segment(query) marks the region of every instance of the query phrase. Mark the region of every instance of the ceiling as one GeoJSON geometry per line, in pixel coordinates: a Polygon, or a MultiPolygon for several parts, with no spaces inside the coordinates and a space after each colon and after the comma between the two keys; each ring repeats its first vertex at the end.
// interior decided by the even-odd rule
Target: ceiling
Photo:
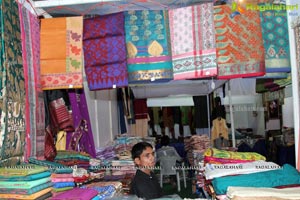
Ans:
{"type": "Polygon", "coordinates": [[[164,10],[192,5],[208,2],[213,2],[213,0],[117,0],[113,1],[109,0],[32,0],[34,8],[39,8],[45,10],[43,11],[52,16],[62,16],[85,15],[102,15],[124,11],[133,10],[164,10]]]}

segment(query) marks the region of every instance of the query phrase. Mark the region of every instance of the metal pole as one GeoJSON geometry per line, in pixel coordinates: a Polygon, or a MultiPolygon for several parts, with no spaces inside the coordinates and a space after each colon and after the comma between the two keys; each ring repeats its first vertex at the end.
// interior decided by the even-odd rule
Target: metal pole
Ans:
{"type": "Polygon", "coordinates": [[[231,96],[231,92],[230,81],[228,81],[228,92],[229,98],[230,114],[231,129],[232,139],[232,146],[235,147],[236,147],[235,134],[234,120],[233,111],[232,100],[231,96]]]}

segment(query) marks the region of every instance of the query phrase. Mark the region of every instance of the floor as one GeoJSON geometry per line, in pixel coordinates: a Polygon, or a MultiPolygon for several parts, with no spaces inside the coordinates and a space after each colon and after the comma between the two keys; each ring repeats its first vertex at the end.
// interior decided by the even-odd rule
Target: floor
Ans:
{"type": "Polygon", "coordinates": [[[192,181],[191,179],[187,179],[187,188],[184,188],[183,180],[181,183],[181,190],[179,193],[177,190],[177,186],[175,187],[170,183],[164,183],[163,186],[163,191],[165,195],[177,194],[182,198],[197,198],[200,197],[196,194],[193,194],[192,187],[192,181]]]}

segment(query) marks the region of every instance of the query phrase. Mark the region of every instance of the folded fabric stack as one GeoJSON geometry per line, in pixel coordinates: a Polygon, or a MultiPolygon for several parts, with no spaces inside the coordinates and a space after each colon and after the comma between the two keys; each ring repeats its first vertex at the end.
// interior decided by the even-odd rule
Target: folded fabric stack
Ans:
{"type": "Polygon", "coordinates": [[[136,172],[135,164],[134,164],[133,160],[115,160],[111,162],[112,170],[112,175],[128,175],[126,176],[134,175],[136,172]]]}
{"type": "MultiPolygon", "coordinates": [[[[215,193],[218,195],[226,194],[229,186],[238,187],[252,187],[263,188],[261,187],[270,188],[282,186],[286,186],[286,188],[292,185],[298,185],[299,187],[300,181],[300,175],[296,168],[288,164],[284,164],[281,168],[273,170],[259,172],[248,174],[244,174],[232,176],[227,176],[215,178],[211,181],[214,188],[215,193]]],[[[248,199],[253,199],[252,197],[248,199]]]]}
{"type": "Polygon", "coordinates": [[[250,162],[258,160],[265,160],[267,159],[263,156],[257,153],[251,152],[237,152],[224,150],[220,150],[215,148],[208,148],[204,153],[204,159],[205,163],[220,164],[237,163],[241,163],[250,162]]]}
{"type": "Polygon", "coordinates": [[[47,167],[51,172],[52,173],[64,174],[65,173],[72,173],[73,171],[73,169],[69,167],[62,164],[45,160],[39,160],[35,158],[31,157],[29,159],[29,163],[41,166],[47,167]]]}
{"type": "Polygon", "coordinates": [[[52,173],[51,176],[51,181],[53,184],[53,194],[56,195],[56,193],[60,193],[60,192],[73,189],[75,185],[74,180],[72,173],[52,173]]]}
{"type": "Polygon", "coordinates": [[[83,188],[73,188],[73,189],[66,191],[60,193],[51,198],[50,200],[64,200],[69,199],[76,200],[97,200],[100,198],[96,195],[98,195],[98,191],[94,190],[95,189],[83,188]]]}
{"type": "Polygon", "coordinates": [[[127,160],[131,159],[131,150],[134,145],[139,142],[143,141],[141,137],[134,137],[126,135],[122,135],[117,137],[114,142],[114,148],[116,155],[117,156],[119,160],[127,160]]]}
{"type": "Polygon", "coordinates": [[[48,198],[52,196],[51,192],[52,188],[52,185],[50,177],[51,174],[48,168],[36,165],[30,164],[24,164],[20,165],[13,166],[0,168],[0,199],[29,199],[27,200],[36,199],[44,199],[48,198]]]}
{"type": "Polygon", "coordinates": [[[91,159],[90,155],[84,152],[80,152],[74,151],[65,150],[63,151],[57,151],[57,154],[54,161],[61,164],[68,166],[72,166],[76,165],[77,167],[89,169],[90,164],[89,160],[91,159]]]}
{"type": "Polygon", "coordinates": [[[107,181],[109,182],[96,182],[84,185],[84,186],[81,187],[84,188],[94,189],[98,191],[98,195],[99,199],[107,199],[111,198],[115,196],[119,196],[122,192],[122,183],[117,181],[116,182],[112,181],[107,181]]]}
{"type": "Polygon", "coordinates": [[[96,157],[101,160],[104,165],[108,163],[106,162],[110,162],[110,161],[115,159],[116,157],[115,151],[114,149],[114,145],[109,145],[111,146],[97,148],[96,151],[96,157]]]}
{"type": "Polygon", "coordinates": [[[187,153],[187,157],[190,164],[190,165],[194,166],[198,166],[198,163],[203,160],[203,155],[204,151],[210,147],[210,140],[208,136],[206,135],[194,135],[189,138],[186,138],[184,139],[185,149],[187,153]]]}

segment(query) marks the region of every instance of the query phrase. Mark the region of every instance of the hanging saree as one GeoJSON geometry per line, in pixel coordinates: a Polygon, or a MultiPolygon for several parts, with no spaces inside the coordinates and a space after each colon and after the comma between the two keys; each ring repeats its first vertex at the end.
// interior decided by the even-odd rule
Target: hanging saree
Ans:
{"type": "Polygon", "coordinates": [[[214,19],[216,31],[217,60],[218,68],[218,79],[226,79],[248,77],[259,76],[263,76],[265,72],[264,50],[261,29],[260,24],[259,11],[246,10],[241,15],[237,15],[231,19],[232,10],[230,5],[214,6],[214,19]]]}
{"type": "Polygon", "coordinates": [[[288,13],[284,10],[267,10],[263,12],[260,12],[260,17],[262,30],[263,42],[264,44],[265,60],[266,73],[291,72],[290,59],[289,38],[287,18],[288,13]]]}
{"type": "Polygon", "coordinates": [[[173,75],[175,80],[184,79],[190,79],[210,77],[217,75],[216,50],[215,35],[215,29],[213,21],[213,2],[199,5],[169,10],[170,37],[172,53],[173,75]]]}
{"type": "Polygon", "coordinates": [[[26,131],[26,149],[25,160],[30,156],[38,157],[39,158],[43,158],[44,153],[45,123],[45,114],[44,105],[43,92],[39,83],[40,81],[39,71],[40,67],[40,35],[39,20],[37,16],[33,14],[26,8],[21,4],[19,4],[19,11],[21,32],[22,44],[22,52],[24,72],[25,85],[26,97],[25,102],[26,106],[25,109],[26,131]]]}
{"type": "MultiPolygon", "coordinates": [[[[68,93],[71,106],[74,125],[75,127],[79,127],[82,120],[85,120],[86,130],[85,128],[84,134],[82,134],[78,144],[79,146],[79,150],[88,153],[91,157],[95,158],[96,156],[96,152],[94,142],[92,129],[91,122],[88,109],[85,93],[83,89],[79,89],[81,90],[69,90],[68,93]]],[[[72,136],[72,132],[68,132],[67,135],[66,146],[68,147],[70,144],[72,136]]]]}
{"type": "Polygon", "coordinates": [[[89,89],[91,90],[110,89],[114,87],[122,87],[128,85],[126,62],[126,54],[124,26],[124,17],[123,13],[118,13],[97,17],[84,19],[83,42],[84,53],[85,71],[89,89]]]}
{"type": "Polygon", "coordinates": [[[129,84],[138,83],[146,83],[152,81],[168,81],[173,79],[173,74],[169,39],[168,14],[166,11],[142,10],[144,11],[131,11],[125,12],[125,33],[127,53],[127,58],[128,80],[129,84]]]}
{"type": "Polygon", "coordinates": [[[41,20],[40,42],[41,78],[42,90],[58,89],[81,88],[83,87],[83,75],[82,68],[83,70],[82,47],[82,41],[83,17],[68,17],[66,18],[49,18],[41,20]]]}
{"type": "Polygon", "coordinates": [[[16,1],[6,0],[1,1],[1,10],[2,14],[1,25],[2,42],[4,51],[2,74],[2,89],[1,108],[0,147],[0,166],[18,164],[23,160],[25,141],[25,88],[23,67],[22,60],[22,50],[20,28],[20,24],[18,12],[18,5],[16,1]]]}

